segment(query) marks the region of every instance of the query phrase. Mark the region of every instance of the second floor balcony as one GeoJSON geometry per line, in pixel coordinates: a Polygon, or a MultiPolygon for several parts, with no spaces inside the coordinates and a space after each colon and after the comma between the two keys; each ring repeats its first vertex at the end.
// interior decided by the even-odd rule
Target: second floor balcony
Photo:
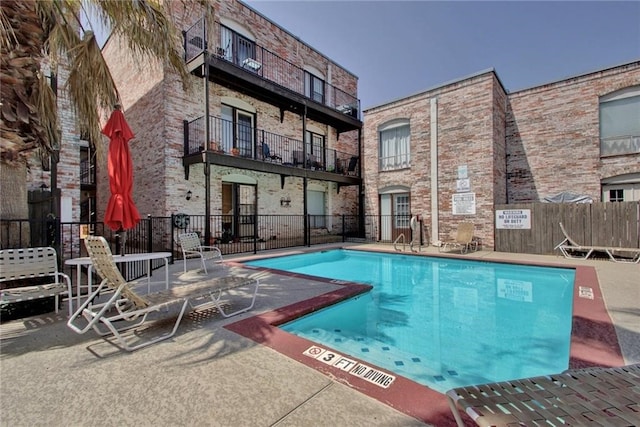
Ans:
{"type": "Polygon", "coordinates": [[[185,60],[192,73],[201,77],[208,75],[210,80],[279,107],[282,112],[286,110],[332,126],[340,133],[362,128],[360,102],[358,98],[312,74],[251,40],[217,22],[207,28],[202,18],[184,33],[185,53],[185,60]],[[215,41],[215,46],[210,46],[206,43],[208,30],[212,32],[211,39],[215,41]]]}
{"type": "Polygon", "coordinates": [[[209,139],[206,138],[206,125],[204,115],[194,120],[184,122],[184,165],[188,168],[190,164],[205,162],[216,164],[293,176],[306,176],[336,182],[340,185],[356,185],[360,183],[360,165],[358,153],[343,152],[327,146],[321,142],[305,142],[301,140],[273,133],[266,130],[243,125],[217,117],[209,116],[209,139]]]}

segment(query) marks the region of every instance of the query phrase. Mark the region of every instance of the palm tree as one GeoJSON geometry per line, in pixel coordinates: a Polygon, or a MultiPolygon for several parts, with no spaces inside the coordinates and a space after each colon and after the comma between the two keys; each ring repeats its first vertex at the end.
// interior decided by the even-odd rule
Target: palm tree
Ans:
{"type": "MultiPolygon", "coordinates": [[[[119,99],[118,91],[110,74],[91,26],[82,22],[81,16],[91,16],[111,31],[111,36],[122,37],[134,54],[162,61],[180,75],[183,85],[188,86],[188,73],[181,54],[181,37],[173,22],[167,1],[157,0],[1,0],[0,5],[0,149],[0,194],[3,200],[0,204],[0,217],[5,219],[26,218],[28,214],[26,172],[28,156],[39,155],[45,168],[49,163],[49,156],[55,154],[60,142],[56,96],[42,71],[42,64],[48,64],[53,73],[60,66],[68,67],[69,75],[65,86],[81,132],[94,144],[99,156],[102,144],[95,144],[101,139],[99,112],[110,111],[119,99]]],[[[207,5],[206,0],[196,0],[192,5],[207,5]]],[[[189,0],[182,0],[185,7],[189,0]]]]}

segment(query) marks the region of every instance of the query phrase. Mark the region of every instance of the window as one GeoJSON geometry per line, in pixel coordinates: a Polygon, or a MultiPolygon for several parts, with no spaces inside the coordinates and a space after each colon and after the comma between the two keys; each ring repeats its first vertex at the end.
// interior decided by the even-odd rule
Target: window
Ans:
{"type": "Polygon", "coordinates": [[[620,189],[611,189],[613,190],[609,190],[609,201],[612,202],[620,202],[624,201],[624,190],[620,189]]]}
{"type": "Polygon", "coordinates": [[[601,98],[599,110],[600,116],[600,130],[601,152],[602,156],[618,155],[636,153],[640,153],[640,86],[636,86],[617,91],[601,98]]]}
{"type": "Polygon", "coordinates": [[[396,212],[395,221],[396,221],[395,228],[408,228],[410,219],[410,212],[409,195],[397,195],[394,197],[395,205],[395,214],[396,212]]]}
{"type": "Polygon", "coordinates": [[[305,135],[305,140],[307,153],[307,157],[309,162],[309,167],[323,168],[325,164],[325,136],[309,131],[307,131],[305,135]]]}
{"type": "Polygon", "coordinates": [[[379,166],[381,171],[386,171],[410,167],[410,128],[408,120],[402,120],[386,126],[382,127],[379,132],[379,138],[380,142],[379,149],[380,156],[379,161],[379,166]]]}
{"type": "Polygon", "coordinates": [[[324,81],[320,78],[312,74],[305,70],[305,96],[306,96],[317,102],[324,104],[324,81]]]}
{"type": "Polygon", "coordinates": [[[227,60],[252,71],[257,71],[259,68],[257,62],[248,60],[256,58],[256,47],[254,42],[248,38],[243,36],[227,27],[221,26],[221,33],[220,45],[217,52],[218,56],[222,57],[227,60]]]}

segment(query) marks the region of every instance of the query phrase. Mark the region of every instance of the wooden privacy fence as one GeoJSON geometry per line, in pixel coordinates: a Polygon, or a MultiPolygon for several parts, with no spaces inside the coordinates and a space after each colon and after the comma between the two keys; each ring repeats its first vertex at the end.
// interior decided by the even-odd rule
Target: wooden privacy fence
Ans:
{"type": "Polygon", "coordinates": [[[495,250],[502,252],[541,254],[550,254],[554,252],[554,247],[565,238],[558,224],[562,222],[569,236],[580,245],[610,246],[640,248],[640,202],[607,202],[603,203],[581,203],[577,204],[563,203],[543,203],[496,205],[496,210],[530,210],[531,229],[495,229],[495,250]]]}

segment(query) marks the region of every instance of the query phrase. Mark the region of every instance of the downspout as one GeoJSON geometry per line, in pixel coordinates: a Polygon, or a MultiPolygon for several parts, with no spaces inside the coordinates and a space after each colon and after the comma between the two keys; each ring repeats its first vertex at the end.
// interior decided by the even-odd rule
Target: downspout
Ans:
{"type": "Polygon", "coordinates": [[[438,207],[439,203],[438,194],[438,133],[437,129],[438,121],[437,98],[431,98],[430,103],[430,164],[431,178],[430,176],[431,190],[431,240],[434,245],[439,239],[439,230],[438,226],[439,220],[439,212],[438,207]]]}
{"type": "MultiPolygon", "coordinates": [[[[204,55],[204,76],[205,80],[204,84],[205,98],[205,150],[203,153],[205,186],[205,206],[204,243],[205,245],[209,245],[211,241],[211,234],[210,219],[211,211],[210,206],[211,194],[210,171],[210,165],[208,156],[210,136],[210,125],[209,116],[210,112],[209,107],[209,54],[207,46],[205,44],[204,55]]],[[[206,32],[205,34],[205,41],[206,39],[206,32]]]]}
{"type": "MultiPolygon", "coordinates": [[[[307,185],[308,184],[306,174],[303,180],[303,206],[304,228],[304,246],[310,246],[309,232],[308,215],[307,185]]],[[[306,129],[307,111],[307,106],[305,103],[302,118],[302,126],[303,158],[303,168],[306,169],[307,165],[306,159],[307,159],[306,129]]]]}

